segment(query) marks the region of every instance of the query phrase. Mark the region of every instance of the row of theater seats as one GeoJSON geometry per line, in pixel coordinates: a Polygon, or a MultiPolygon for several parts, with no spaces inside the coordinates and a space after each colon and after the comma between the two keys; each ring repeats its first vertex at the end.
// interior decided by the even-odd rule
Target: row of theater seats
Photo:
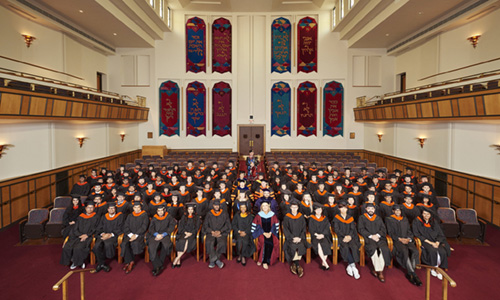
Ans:
{"type": "Polygon", "coordinates": [[[0,78],[0,86],[17,90],[29,91],[39,93],[46,94],[57,95],[79,99],[92,100],[107,103],[113,103],[118,104],[127,105],[127,102],[118,98],[109,97],[98,95],[88,92],[79,92],[67,89],[53,87],[39,84],[35,84],[27,82],[13,80],[2,78],[0,78]]]}
{"type": "Polygon", "coordinates": [[[455,209],[451,207],[450,199],[447,197],[439,197],[438,195],[437,199],[439,206],[438,211],[438,215],[441,221],[441,227],[446,237],[451,238],[456,238],[460,237],[480,240],[483,244],[485,238],[486,222],[485,222],[477,217],[477,212],[471,208],[457,208],[455,209]]]}
{"type": "Polygon", "coordinates": [[[441,97],[442,96],[453,95],[465,93],[470,93],[484,90],[499,89],[499,80],[493,80],[482,84],[479,83],[475,84],[470,84],[444,89],[436,90],[428,92],[423,92],[410,95],[388,98],[383,99],[376,102],[376,105],[380,105],[384,104],[404,102],[429,98],[441,97]]]}
{"type": "Polygon", "coordinates": [[[195,168],[198,164],[198,161],[204,160],[207,166],[211,166],[213,162],[217,162],[220,165],[226,165],[231,159],[235,165],[238,163],[238,154],[233,152],[234,153],[224,152],[202,153],[198,154],[195,152],[175,152],[170,154],[163,157],[161,156],[143,156],[142,159],[137,159],[132,163],[127,163],[125,167],[128,169],[134,168],[136,164],[140,164],[142,168],[152,165],[156,168],[163,166],[171,166],[174,164],[178,164],[182,167],[186,165],[189,160],[193,161],[195,168]]]}

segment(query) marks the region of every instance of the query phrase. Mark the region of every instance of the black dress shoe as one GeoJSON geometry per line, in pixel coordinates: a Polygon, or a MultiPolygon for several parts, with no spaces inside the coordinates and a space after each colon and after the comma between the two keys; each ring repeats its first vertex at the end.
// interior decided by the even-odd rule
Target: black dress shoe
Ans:
{"type": "Polygon", "coordinates": [[[173,262],[171,265],[172,270],[173,269],[177,268],[176,267],[176,266],[173,262]]]}
{"type": "Polygon", "coordinates": [[[101,271],[102,269],[103,271],[103,265],[97,265],[95,269],[95,273],[97,273],[101,271]]]}
{"type": "Polygon", "coordinates": [[[152,275],[156,277],[158,274],[158,268],[157,270],[156,268],[152,270],[152,275]]]}
{"type": "Polygon", "coordinates": [[[406,274],[405,276],[411,284],[416,285],[415,281],[414,280],[414,276],[410,274],[406,274]]]}
{"type": "Polygon", "coordinates": [[[108,265],[104,264],[103,263],[102,268],[105,272],[109,272],[111,269],[108,265]]]}
{"type": "Polygon", "coordinates": [[[414,281],[416,286],[422,286],[422,283],[418,276],[415,274],[413,276],[414,281]]]}

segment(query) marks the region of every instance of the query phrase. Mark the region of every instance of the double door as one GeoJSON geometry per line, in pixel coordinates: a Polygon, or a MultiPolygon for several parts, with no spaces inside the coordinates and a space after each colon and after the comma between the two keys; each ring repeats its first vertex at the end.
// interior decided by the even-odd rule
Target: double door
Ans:
{"type": "Polygon", "coordinates": [[[238,127],[238,151],[240,155],[248,155],[249,151],[252,150],[254,151],[255,155],[263,155],[265,152],[264,127],[264,125],[243,125],[238,127]]]}

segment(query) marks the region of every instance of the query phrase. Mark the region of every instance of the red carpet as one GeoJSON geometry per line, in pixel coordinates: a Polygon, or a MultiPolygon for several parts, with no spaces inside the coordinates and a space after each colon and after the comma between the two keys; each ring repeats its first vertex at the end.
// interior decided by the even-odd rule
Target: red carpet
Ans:
{"type": "MultiPolygon", "coordinates": [[[[402,271],[396,268],[386,271],[386,284],[381,283],[374,277],[370,275],[368,267],[360,268],[361,279],[357,281],[346,275],[344,265],[340,264],[325,272],[319,269],[318,259],[313,259],[312,263],[305,266],[305,274],[302,279],[290,274],[287,264],[278,263],[266,271],[250,261],[245,268],[233,261],[225,261],[226,267],[221,270],[217,269],[209,270],[206,263],[196,261],[195,257],[188,255],[183,261],[182,269],[167,268],[157,279],[151,276],[151,265],[141,260],[132,273],[126,275],[115,260],[111,265],[112,269],[111,273],[86,274],[86,299],[166,299],[199,299],[203,297],[210,299],[252,299],[266,297],[273,299],[310,299],[314,297],[342,299],[424,299],[424,287],[415,287],[406,280],[402,271]]],[[[0,268],[2,299],[61,299],[61,291],[52,291],[52,286],[70,270],[59,264],[61,245],[29,246],[15,246],[18,241],[18,228],[12,227],[0,233],[0,254],[3,264],[0,268]]],[[[449,260],[449,274],[458,283],[456,288],[449,288],[449,299],[498,299],[498,289],[494,284],[500,268],[500,231],[488,226],[486,242],[492,246],[476,246],[454,245],[455,250],[449,260]]],[[[79,299],[79,275],[73,275],[69,282],[69,299],[79,299]]],[[[441,299],[441,281],[431,278],[431,299],[441,299]]],[[[424,270],[418,270],[419,277],[425,282],[424,270]]]]}

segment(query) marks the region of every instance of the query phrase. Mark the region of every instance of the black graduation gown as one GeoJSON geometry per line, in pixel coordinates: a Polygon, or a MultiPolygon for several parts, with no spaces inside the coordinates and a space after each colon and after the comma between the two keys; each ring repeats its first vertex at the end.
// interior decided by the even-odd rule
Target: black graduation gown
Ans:
{"type": "Polygon", "coordinates": [[[148,249],[151,262],[156,260],[158,251],[161,246],[160,265],[162,265],[167,254],[171,253],[173,245],[171,241],[171,235],[175,228],[177,222],[167,211],[164,216],[160,218],[156,213],[151,220],[148,231],[147,237],[148,249]],[[162,239],[158,241],[155,239],[157,234],[166,234],[162,239]]]}
{"type": "Polygon", "coordinates": [[[166,201],[162,199],[160,202],[155,202],[154,200],[146,203],[148,203],[147,209],[148,215],[151,219],[157,212],[157,208],[161,205],[166,205],[166,201]]]}
{"type": "Polygon", "coordinates": [[[330,222],[332,222],[335,216],[336,215],[340,212],[339,211],[337,204],[329,205],[331,204],[324,204],[324,213],[327,217],[330,222]]]}
{"type": "Polygon", "coordinates": [[[210,262],[214,262],[220,259],[220,255],[226,253],[227,245],[227,236],[231,229],[231,224],[229,219],[229,215],[221,210],[217,214],[213,209],[207,213],[206,217],[203,223],[203,232],[206,237],[206,243],[205,247],[209,256],[210,262]],[[210,233],[213,231],[220,231],[221,235],[220,237],[215,237],[210,233]]]}
{"type": "Polygon", "coordinates": [[[80,214],[84,212],[84,207],[80,205],[76,207],[76,208],[72,206],[66,208],[65,212],[63,215],[62,234],[63,238],[65,238],[70,235],[72,229],[75,224],[71,225],[68,223],[72,222],[76,222],[76,221],[80,215],[80,214]]]}
{"type": "Polygon", "coordinates": [[[320,192],[319,190],[314,191],[313,193],[313,197],[314,201],[323,205],[328,203],[328,193],[325,188],[325,190],[322,191],[324,192],[320,192]]]}
{"type": "Polygon", "coordinates": [[[395,203],[393,202],[389,203],[385,201],[383,201],[379,204],[380,210],[380,216],[384,219],[387,217],[391,216],[393,213],[393,207],[395,203]]]}
{"type": "Polygon", "coordinates": [[[360,244],[358,233],[356,227],[355,219],[351,215],[347,214],[345,219],[340,215],[342,214],[337,214],[334,218],[333,223],[333,227],[334,231],[337,235],[338,243],[339,247],[339,251],[344,261],[348,262],[349,255],[351,255],[354,262],[359,262],[360,258],[359,252],[360,244]],[[347,236],[351,236],[351,240],[347,244],[342,240],[347,236]]]}
{"type": "Polygon", "coordinates": [[[303,201],[300,202],[299,210],[304,216],[305,218],[306,216],[309,217],[312,213],[313,215],[313,210],[312,208],[313,204],[312,202],[308,205],[303,201]]]}
{"type": "Polygon", "coordinates": [[[122,249],[121,254],[125,259],[125,263],[130,263],[133,259],[133,255],[137,255],[142,253],[144,249],[145,245],[144,237],[149,225],[149,219],[148,215],[145,211],[141,211],[139,214],[131,213],[127,218],[124,224],[124,235],[123,240],[121,246],[122,249]],[[130,233],[139,235],[134,241],[130,242],[130,237],[128,236],[130,233]]]}
{"type": "Polygon", "coordinates": [[[90,184],[86,181],[83,183],[78,182],[73,185],[73,186],[70,193],[72,195],[77,194],[75,195],[86,196],[89,194],[91,188],[90,184]]]}
{"type": "Polygon", "coordinates": [[[92,214],[88,215],[82,212],[77,219],[75,224],[72,229],[68,239],[63,248],[60,263],[63,265],[69,265],[72,261],[77,267],[83,264],[87,258],[90,252],[90,247],[94,234],[99,222],[98,214],[94,212],[92,214]],[[88,235],[88,238],[82,242],[79,237],[84,234],[88,235]]]}
{"type": "Polygon", "coordinates": [[[252,222],[255,217],[251,214],[247,214],[243,217],[240,213],[236,213],[233,218],[232,222],[233,238],[236,242],[236,254],[241,255],[245,257],[251,257],[255,251],[255,245],[253,240],[251,231],[252,227],[252,222]],[[243,237],[240,236],[239,231],[243,231],[247,234],[243,237]]]}
{"type": "Polygon", "coordinates": [[[400,266],[406,269],[409,257],[412,261],[412,267],[414,267],[413,263],[419,263],[419,254],[414,242],[413,232],[412,231],[408,219],[402,215],[399,218],[394,215],[386,217],[386,226],[388,234],[392,239],[394,247],[392,252],[400,266]],[[409,238],[412,240],[406,245],[399,241],[399,238],[409,238]]]}
{"type": "Polygon", "coordinates": [[[206,215],[209,210],[209,200],[205,199],[207,198],[202,198],[200,201],[198,198],[193,199],[196,203],[196,214],[202,218],[202,220],[204,219],[206,215]]]}
{"type": "Polygon", "coordinates": [[[280,208],[280,215],[279,213],[280,218],[278,218],[282,221],[285,215],[289,213],[291,213],[290,207],[291,205],[291,203],[286,201],[282,201],[279,206],[280,208]]]}
{"type": "Polygon", "coordinates": [[[201,220],[199,216],[195,215],[190,217],[186,214],[182,216],[182,217],[178,225],[178,231],[176,235],[176,251],[179,252],[185,251],[184,250],[186,243],[188,244],[186,251],[188,253],[196,249],[196,236],[201,224],[201,220]],[[185,232],[192,233],[191,237],[185,238],[185,232]]]}
{"type": "Polygon", "coordinates": [[[96,255],[98,265],[103,264],[106,258],[110,259],[114,257],[116,252],[117,243],[119,235],[123,233],[124,213],[117,212],[114,217],[110,217],[108,213],[101,217],[98,228],[96,232],[96,239],[95,244],[92,250],[96,255]],[[106,240],[102,240],[101,235],[103,233],[111,233],[115,235],[106,240]]]}
{"type": "Polygon", "coordinates": [[[303,215],[299,212],[295,217],[290,212],[285,216],[283,222],[283,232],[285,239],[284,248],[284,252],[286,260],[291,264],[294,257],[297,251],[299,256],[306,254],[306,250],[309,246],[306,240],[306,220],[303,215]],[[293,240],[294,237],[298,237],[302,240],[298,243],[294,243],[293,240]]]}
{"type": "MultiPolygon", "coordinates": [[[[236,200],[233,203],[232,209],[235,215],[240,209],[240,204],[244,202],[242,201],[236,200]]],[[[251,212],[253,208],[253,206],[250,200],[246,200],[248,201],[244,201],[245,204],[247,205],[247,211],[251,212]]]]}
{"type": "Polygon", "coordinates": [[[324,255],[331,255],[332,251],[331,249],[333,244],[332,239],[330,223],[329,219],[325,216],[320,216],[322,217],[318,219],[313,213],[308,221],[308,225],[309,231],[311,238],[311,246],[317,255],[318,253],[318,244],[322,250],[324,255]],[[323,234],[325,238],[317,239],[315,234],[323,234]]]}
{"type": "Polygon", "coordinates": [[[420,215],[420,211],[418,207],[413,204],[409,205],[411,206],[406,205],[406,203],[404,203],[401,205],[402,211],[402,215],[404,215],[407,219],[408,217],[408,222],[411,224],[413,224],[413,220],[420,215]]]}
{"type": "Polygon", "coordinates": [[[422,253],[421,257],[422,263],[432,266],[437,266],[437,254],[439,253],[441,260],[441,265],[438,267],[444,268],[448,268],[448,262],[447,257],[451,254],[450,247],[442,230],[439,224],[435,219],[431,219],[429,223],[425,223],[421,217],[417,217],[413,222],[412,227],[414,235],[421,240],[422,248],[422,253]],[[440,245],[437,249],[431,245],[424,241],[427,240],[434,242],[439,241],[440,245]]]}
{"type": "Polygon", "coordinates": [[[125,218],[133,211],[131,203],[126,201],[124,201],[120,204],[116,204],[116,211],[117,213],[120,212],[124,215],[124,219],[125,218]]]}
{"type": "Polygon", "coordinates": [[[363,237],[365,241],[365,247],[367,255],[370,257],[379,249],[381,250],[384,260],[385,266],[389,266],[391,261],[391,256],[388,247],[386,237],[387,233],[385,225],[381,217],[375,214],[370,218],[366,212],[358,218],[358,231],[363,237]],[[377,234],[381,236],[378,242],[376,242],[368,237],[371,235],[374,235],[377,234]]]}

